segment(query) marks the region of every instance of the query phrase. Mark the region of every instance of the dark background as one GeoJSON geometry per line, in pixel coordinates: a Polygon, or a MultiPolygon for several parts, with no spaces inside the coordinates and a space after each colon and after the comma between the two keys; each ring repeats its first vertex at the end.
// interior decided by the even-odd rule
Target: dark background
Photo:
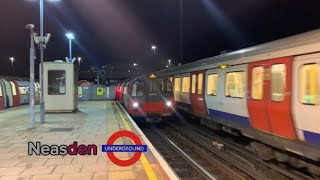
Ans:
{"type": "MultiPolygon", "coordinates": [[[[180,61],[180,0],[61,0],[57,2],[52,2],[45,0],[45,31],[53,34],[45,54],[45,62],[59,59],[64,60],[68,53],[68,41],[64,34],[70,31],[77,37],[73,44],[73,55],[83,57],[81,68],[85,69],[94,65],[100,66],[105,65],[127,65],[135,62],[142,66],[153,67],[165,65],[170,57],[174,63],[185,63],[220,54],[224,50],[235,50],[319,28],[320,24],[320,2],[316,0],[312,1],[292,0],[243,0],[239,1],[231,0],[183,0],[183,57],[180,61]],[[157,44],[157,54],[154,56],[150,48],[152,44],[157,44]]],[[[31,22],[39,33],[39,0],[5,0],[0,2],[0,75],[6,75],[27,76],[29,72],[29,32],[23,27],[31,22]],[[9,56],[14,56],[16,60],[12,70],[9,56]]],[[[39,61],[39,52],[37,52],[37,70],[39,61]]]]}

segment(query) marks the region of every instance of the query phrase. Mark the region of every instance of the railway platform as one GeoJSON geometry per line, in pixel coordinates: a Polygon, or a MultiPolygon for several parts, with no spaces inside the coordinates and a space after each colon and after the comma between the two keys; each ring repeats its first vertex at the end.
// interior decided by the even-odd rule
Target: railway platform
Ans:
{"type": "MultiPolygon", "coordinates": [[[[179,179],[171,168],[163,158],[152,145],[136,124],[117,102],[111,101],[98,101],[96,102],[80,102],[79,107],[79,111],[72,113],[46,114],[46,124],[41,124],[39,118],[39,111],[36,115],[36,120],[37,124],[35,129],[29,129],[29,111],[28,106],[17,108],[13,110],[8,110],[0,111],[0,180],[12,179],[27,180],[65,180],[74,179],[78,180],[135,179],[179,179]],[[133,165],[124,167],[114,164],[102,149],[102,147],[112,135],[121,130],[126,130],[131,131],[139,137],[143,144],[147,145],[148,150],[142,154],[138,161],[133,165]],[[80,145],[96,145],[97,149],[96,156],[93,149],[91,156],[88,150],[86,155],[82,155],[78,148],[78,155],[61,155],[52,150],[54,145],[59,146],[59,150],[64,145],[74,145],[75,140],[80,145]],[[49,145],[51,155],[36,155],[35,146],[39,141],[42,146],[49,145]],[[32,151],[30,151],[31,141],[34,145],[32,151]],[[32,152],[32,155],[27,154],[32,152]]],[[[121,160],[127,160],[134,156],[135,153],[129,152],[114,152],[115,156],[121,160]]],[[[114,144],[133,144],[133,141],[125,137],[121,137],[116,140],[114,144]]],[[[48,152],[48,149],[41,147],[41,152],[48,152]]]]}

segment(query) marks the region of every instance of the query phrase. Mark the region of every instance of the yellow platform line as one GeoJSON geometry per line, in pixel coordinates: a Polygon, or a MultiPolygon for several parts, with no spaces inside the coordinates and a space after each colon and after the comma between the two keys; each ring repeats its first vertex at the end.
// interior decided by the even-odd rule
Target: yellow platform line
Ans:
{"type": "MultiPolygon", "coordinates": [[[[143,153],[142,154],[140,159],[144,167],[145,171],[147,175],[150,180],[156,180],[158,179],[154,171],[149,162],[143,153]]],[[[126,129],[130,131],[132,131],[130,127],[124,117],[122,112],[120,110],[117,104],[115,104],[116,108],[119,113],[121,119],[124,124],[126,129]]]]}

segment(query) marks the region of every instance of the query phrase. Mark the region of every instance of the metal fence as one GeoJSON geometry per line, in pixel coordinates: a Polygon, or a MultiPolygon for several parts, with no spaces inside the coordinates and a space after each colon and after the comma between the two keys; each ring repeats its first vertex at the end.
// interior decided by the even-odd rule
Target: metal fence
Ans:
{"type": "Polygon", "coordinates": [[[102,86],[96,87],[98,86],[92,86],[90,87],[78,87],[78,97],[79,101],[93,101],[110,100],[114,100],[115,98],[115,87],[113,86],[107,86],[109,87],[102,86]]]}

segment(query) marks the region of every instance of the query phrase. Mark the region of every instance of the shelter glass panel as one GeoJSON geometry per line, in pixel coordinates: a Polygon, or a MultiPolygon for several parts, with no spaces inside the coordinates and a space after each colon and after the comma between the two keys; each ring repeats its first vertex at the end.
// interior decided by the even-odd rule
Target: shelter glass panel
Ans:
{"type": "Polygon", "coordinates": [[[51,95],[62,95],[66,94],[66,81],[65,77],[66,73],[64,70],[49,70],[48,73],[48,94],[51,95]]]}

